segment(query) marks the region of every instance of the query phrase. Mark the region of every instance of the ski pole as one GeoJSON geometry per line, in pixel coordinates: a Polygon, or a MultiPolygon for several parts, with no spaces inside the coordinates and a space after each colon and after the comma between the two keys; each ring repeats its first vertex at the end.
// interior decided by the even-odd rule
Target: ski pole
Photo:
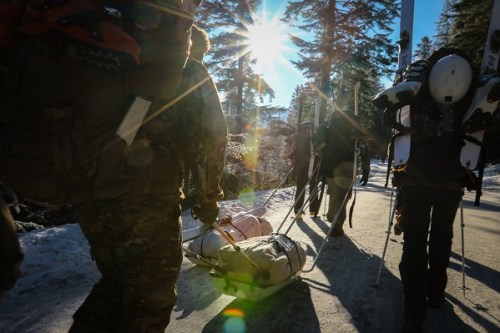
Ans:
{"type": "MultiPolygon", "coordinates": [[[[278,229],[275,233],[279,233],[279,231],[291,213],[299,199],[302,195],[306,196],[305,195],[306,188],[308,187],[307,184],[309,184],[311,180],[314,175],[315,171],[319,169],[319,162],[318,164],[314,170],[313,169],[313,174],[309,177],[306,184],[299,193],[295,200],[293,204],[284,218],[278,229]]],[[[302,212],[306,205],[308,201],[310,201],[313,196],[312,193],[314,191],[310,189],[309,195],[308,197],[298,212],[302,212]]],[[[292,222],[292,223],[296,220],[295,216],[292,222]]]]}
{"type": "MultiPolygon", "coordinates": [[[[310,190],[310,194],[308,198],[304,203],[300,209],[300,211],[302,211],[306,209],[310,204],[313,197],[316,196],[319,191],[319,186],[317,185],[311,192],[310,190]]],[[[286,236],[296,221],[297,220],[297,216],[296,215],[284,233],[286,236]]],[[[283,224],[277,229],[279,230],[275,233],[279,233],[279,231],[281,228],[283,224]]]]}
{"type": "Polygon", "coordinates": [[[396,201],[397,199],[397,193],[396,196],[396,200],[394,200],[394,193],[392,190],[391,194],[390,205],[389,216],[389,220],[387,234],[383,250],[383,253],[381,258],[379,267],[375,284],[375,287],[378,287],[380,279],[381,272],[383,267],[385,256],[390,235],[394,217],[397,205],[396,201]],[[394,207],[393,204],[393,200],[394,202],[394,207]]]}
{"type": "MultiPolygon", "coordinates": [[[[278,233],[281,227],[289,216],[294,208],[296,203],[297,203],[299,199],[303,194],[305,197],[305,193],[307,186],[307,184],[306,184],[299,193],[291,206],[288,212],[284,218],[277,231],[277,233],[278,233]]],[[[299,212],[302,212],[303,207],[304,209],[305,202],[300,209],[299,212]]],[[[306,202],[310,200],[311,197],[310,194],[306,200],[306,202]]]]}
{"type": "MultiPolygon", "coordinates": [[[[319,209],[321,205],[323,198],[325,189],[326,177],[323,176],[321,180],[320,190],[320,194],[318,200],[319,204],[318,208],[313,217],[316,218],[318,214],[320,209],[319,209]]],[[[323,206],[326,207],[326,206],[327,205],[323,206]]]]}
{"type": "Polygon", "coordinates": [[[219,267],[215,264],[209,260],[199,254],[194,252],[183,246],[182,248],[185,253],[186,251],[186,257],[193,257],[203,262],[212,268],[217,269],[215,270],[220,270],[220,267],[219,267]]]}
{"type": "MultiPolygon", "coordinates": [[[[321,181],[322,177],[320,174],[320,169],[321,167],[323,154],[319,154],[321,155],[315,157],[315,163],[318,163],[317,164],[314,170],[314,179],[315,187],[321,187],[321,181]]],[[[318,193],[320,193],[320,188],[318,188],[318,189],[312,197],[310,193],[311,198],[310,205],[313,204],[313,199],[314,201],[314,214],[313,218],[317,216],[317,212],[320,210],[321,206],[321,201],[319,198],[318,193]]]]}
{"type": "MultiPolygon", "coordinates": [[[[356,190],[357,184],[356,184],[358,169],[358,164],[359,144],[359,140],[357,137],[354,142],[354,149],[353,172],[353,176],[354,197],[349,210],[349,227],[352,228],[352,219],[353,211],[356,201],[356,190]]],[[[354,98],[354,105],[355,115],[358,116],[358,94],[360,86],[359,80],[355,85],[354,90],[355,91],[354,98]]]]}
{"type": "Polygon", "coordinates": [[[263,203],[262,207],[265,207],[277,191],[277,190],[281,188],[287,179],[287,178],[291,172],[292,172],[294,168],[292,166],[289,171],[287,173],[283,178],[279,184],[271,194],[264,204],[263,203]]]}
{"type": "Polygon", "coordinates": [[[346,199],[349,197],[349,193],[352,189],[354,182],[353,182],[350,187],[343,199],[342,204],[338,207],[342,207],[338,209],[336,213],[329,229],[326,234],[326,237],[319,249],[313,262],[312,267],[307,270],[302,270],[302,272],[306,273],[312,271],[316,265],[317,260],[321,252],[329,238],[330,235],[334,228],[342,210],[342,208],[346,204],[348,200],[346,199]]]}
{"type": "Polygon", "coordinates": [[[394,154],[394,141],[396,136],[394,134],[389,145],[388,152],[387,162],[388,162],[386,174],[386,179],[384,187],[388,188],[387,187],[389,182],[390,173],[391,171],[394,154]]]}
{"type": "Polygon", "coordinates": [[[482,194],[482,186],[484,174],[485,162],[485,149],[481,148],[479,157],[478,170],[478,175],[479,183],[478,188],[476,191],[474,206],[480,206],[480,198],[482,194]]]}
{"type": "Polygon", "coordinates": [[[349,227],[352,228],[352,221],[353,211],[356,201],[356,187],[357,189],[356,182],[357,178],[355,178],[354,183],[354,195],[353,200],[351,206],[349,210],[349,227]]]}
{"type": "Polygon", "coordinates": [[[465,283],[465,275],[466,277],[465,270],[465,259],[464,238],[464,224],[463,203],[463,194],[462,192],[462,197],[460,205],[461,221],[461,246],[462,254],[461,258],[462,266],[462,285],[463,295],[465,298],[465,290],[467,289],[465,283]]]}

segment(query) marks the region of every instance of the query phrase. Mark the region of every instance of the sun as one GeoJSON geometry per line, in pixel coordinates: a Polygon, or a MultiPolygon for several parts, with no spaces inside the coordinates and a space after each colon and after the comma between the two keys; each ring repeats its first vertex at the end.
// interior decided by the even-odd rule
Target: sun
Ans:
{"type": "Polygon", "coordinates": [[[263,12],[261,17],[254,17],[254,23],[246,27],[247,30],[244,37],[246,38],[246,48],[252,59],[256,60],[256,73],[263,74],[270,71],[273,71],[277,62],[285,62],[284,53],[288,48],[287,43],[289,40],[287,31],[288,27],[287,25],[276,18],[269,20],[265,12],[263,12]]]}

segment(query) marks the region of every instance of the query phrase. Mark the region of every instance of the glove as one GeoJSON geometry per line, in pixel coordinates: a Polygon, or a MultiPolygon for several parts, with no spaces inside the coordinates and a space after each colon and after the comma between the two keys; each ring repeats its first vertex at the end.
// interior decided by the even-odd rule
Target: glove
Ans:
{"type": "Polygon", "coordinates": [[[205,202],[201,204],[197,203],[193,205],[191,213],[194,219],[199,219],[203,224],[207,226],[211,226],[215,221],[218,217],[219,213],[219,207],[217,202],[205,202]]]}
{"type": "Polygon", "coordinates": [[[368,173],[363,173],[362,178],[360,180],[360,184],[361,186],[365,186],[367,184],[368,180],[368,173]]]}

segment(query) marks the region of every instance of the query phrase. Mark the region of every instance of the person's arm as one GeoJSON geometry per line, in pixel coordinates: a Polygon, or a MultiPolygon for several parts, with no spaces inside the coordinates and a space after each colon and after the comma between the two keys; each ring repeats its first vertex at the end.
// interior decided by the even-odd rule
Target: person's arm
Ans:
{"type": "Polygon", "coordinates": [[[190,130],[193,135],[192,149],[188,154],[187,161],[193,177],[193,185],[194,189],[192,195],[194,200],[193,211],[204,224],[212,224],[218,216],[218,202],[224,198],[223,192],[219,185],[225,165],[225,155],[227,143],[227,127],[216,86],[205,67],[201,63],[195,62],[196,74],[192,85],[200,85],[189,98],[195,104],[188,108],[191,113],[191,122],[194,127],[190,130]]]}

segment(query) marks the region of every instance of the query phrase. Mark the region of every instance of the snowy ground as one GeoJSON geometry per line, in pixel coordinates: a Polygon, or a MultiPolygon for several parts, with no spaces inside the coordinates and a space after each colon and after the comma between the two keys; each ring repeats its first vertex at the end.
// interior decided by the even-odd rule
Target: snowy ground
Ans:
{"type": "MultiPolygon", "coordinates": [[[[178,285],[179,297],[166,332],[178,333],[249,332],[296,333],[365,332],[399,332],[402,322],[402,292],[398,269],[403,237],[390,234],[384,265],[376,288],[377,277],[387,233],[391,190],[384,187],[386,165],[372,160],[372,171],[368,185],[364,188],[359,187],[353,217],[353,228],[346,227],[346,237],[326,242],[314,266],[313,261],[325,238],[329,225],[324,219],[323,210],[316,220],[308,217],[289,228],[288,235],[307,244],[309,260],[303,269],[312,271],[301,274],[301,279],[256,304],[219,293],[209,278],[209,268],[197,266],[185,259],[178,285]]],[[[26,256],[22,266],[23,274],[17,284],[0,302],[0,333],[66,333],[72,322],[71,315],[82,302],[99,275],[89,255],[89,248],[77,225],[66,225],[20,235],[21,243],[26,256]]],[[[500,332],[500,256],[497,249],[500,241],[500,167],[486,170],[484,190],[480,207],[474,207],[474,193],[466,193],[464,201],[464,229],[461,228],[460,210],[455,221],[455,236],[449,272],[449,282],[446,295],[447,301],[439,310],[429,310],[425,328],[426,332],[500,332]],[[462,272],[462,229],[465,238],[465,291],[462,272]]],[[[284,188],[275,193],[266,206],[267,211],[264,217],[270,221],[276,230],[282,225],[280,232],[286,231],[292,218],[287,218],[295,188],[284,188]]],[[[242,201],[223,202],[225,212],[232,213],[264,205],[272,190],[246,197],[242,201]]],[[[188,216],[184,216],[185,230],[198,224],[188,216]]]]}

